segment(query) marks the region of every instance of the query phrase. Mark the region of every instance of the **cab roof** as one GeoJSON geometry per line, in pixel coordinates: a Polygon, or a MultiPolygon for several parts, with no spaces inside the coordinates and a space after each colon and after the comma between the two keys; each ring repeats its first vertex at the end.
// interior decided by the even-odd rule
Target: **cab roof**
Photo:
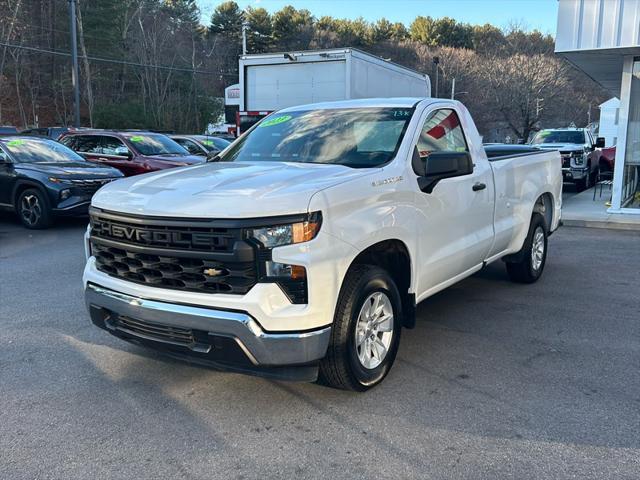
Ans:
{"type": "Polygon", "coordinates": [[[288,112],[329,109],[352,108],[411,108],[423,101],[428,101],[435,102],[442,101],[443,99],[424,97],[398,97],[396,98],[380,98],[358,99],[309,104],[289,107],[279,110],[279,112],[288,112]]]}

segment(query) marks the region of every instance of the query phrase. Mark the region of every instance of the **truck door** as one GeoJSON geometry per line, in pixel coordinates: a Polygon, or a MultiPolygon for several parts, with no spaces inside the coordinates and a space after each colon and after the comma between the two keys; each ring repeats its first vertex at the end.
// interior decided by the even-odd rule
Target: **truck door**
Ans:
{"type": "MultiPolygon", "coordinates": [[[[418,276],[420,292],[426,292],[482,264],[491,246],[493,239],[493,182],[491,170],[487,160],[481,162],[474,157],[474,169],[472,174],[441,180],[429,194],[418,190],[416,203],[422,217],[417,223],[419,263],[421,267],[418,276]]],[[[462,127],[458,113],[450,108],[440,108],[426,113],[417,142],[418,153],[428,162],[428,156],[433,152],[452,151],[459,152],[464,151],[469,152],[470,148],[462,127]]]]}

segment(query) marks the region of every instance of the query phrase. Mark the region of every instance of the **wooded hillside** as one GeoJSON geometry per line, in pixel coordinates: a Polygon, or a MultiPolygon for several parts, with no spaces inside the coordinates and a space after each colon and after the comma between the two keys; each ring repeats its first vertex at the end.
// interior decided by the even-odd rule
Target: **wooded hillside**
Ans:
{"type": "MultiPolygon", "coordinates": [[[[504,31],[490,25],[472,26],[449,18],[433,19],[418,12],[410,26],[381,19],[373,23],[327,17],[316,18],[308,11],[288,6],[271,15],[263,8],[240,9],[232,0],[218,5],[207,25],[202,24],[196,0],[77,0],[78,46],[80,58],[83,125],[113,128],[149,128],[198,133],[219,116],[224,87],[237,82],[237,58],[241,51],[241,22],[249,23],[248,48],[250,53],[353,46],[431,75],[435,96],[435,57],[439,57],[439,96],[450,97],[452,80],[456,80],[456,98],[468,105],[487,141],[526,137],[534,130],[547,126],[586,125],[590,106],[595,119],[597,105],[609,96],[595,83],[553,53],[553,38],[536,31],[529,32],[515,25],[504,31]]],[[[73,120],[68,0],[0,0],[0,124],[31,126],[67,125],[73,120]]]]}

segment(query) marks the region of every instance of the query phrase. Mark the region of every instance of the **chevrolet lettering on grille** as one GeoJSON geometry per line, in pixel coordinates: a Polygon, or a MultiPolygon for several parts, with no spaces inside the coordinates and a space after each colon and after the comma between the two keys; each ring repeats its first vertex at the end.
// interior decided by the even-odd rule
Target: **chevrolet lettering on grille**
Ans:
{"type": "Polygon", "coordinates": [[[216,244],[217,237],[207,233],[152,230],[148,229],[96,221],[93,225],[92,230],[95,234],[129,241],[137,243],[160,244],[165,246],[188,247],[209,247],[216,244]]]}

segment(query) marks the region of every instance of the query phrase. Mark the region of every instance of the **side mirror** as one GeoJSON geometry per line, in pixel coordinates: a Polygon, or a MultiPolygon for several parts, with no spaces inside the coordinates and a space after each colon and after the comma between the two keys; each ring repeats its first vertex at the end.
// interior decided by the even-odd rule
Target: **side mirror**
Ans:
{"type": "Polygon", "coordinates": [[[603,137],[597,137],[595,145],[595,148],[605,148],[605,138],[603,137]]]}
{"type": "Polygon", "coordinates": [[[447,178],[451,178],[466,175],[473,173],[473,163],[469,152],[455,152],[451,151],[433,152],[425,157],[420,157],[416,146],[412,160],[415,172],[418,176],[418,183],[421,190],[426,193],[431,193],[439,181],[447,178]]]}

